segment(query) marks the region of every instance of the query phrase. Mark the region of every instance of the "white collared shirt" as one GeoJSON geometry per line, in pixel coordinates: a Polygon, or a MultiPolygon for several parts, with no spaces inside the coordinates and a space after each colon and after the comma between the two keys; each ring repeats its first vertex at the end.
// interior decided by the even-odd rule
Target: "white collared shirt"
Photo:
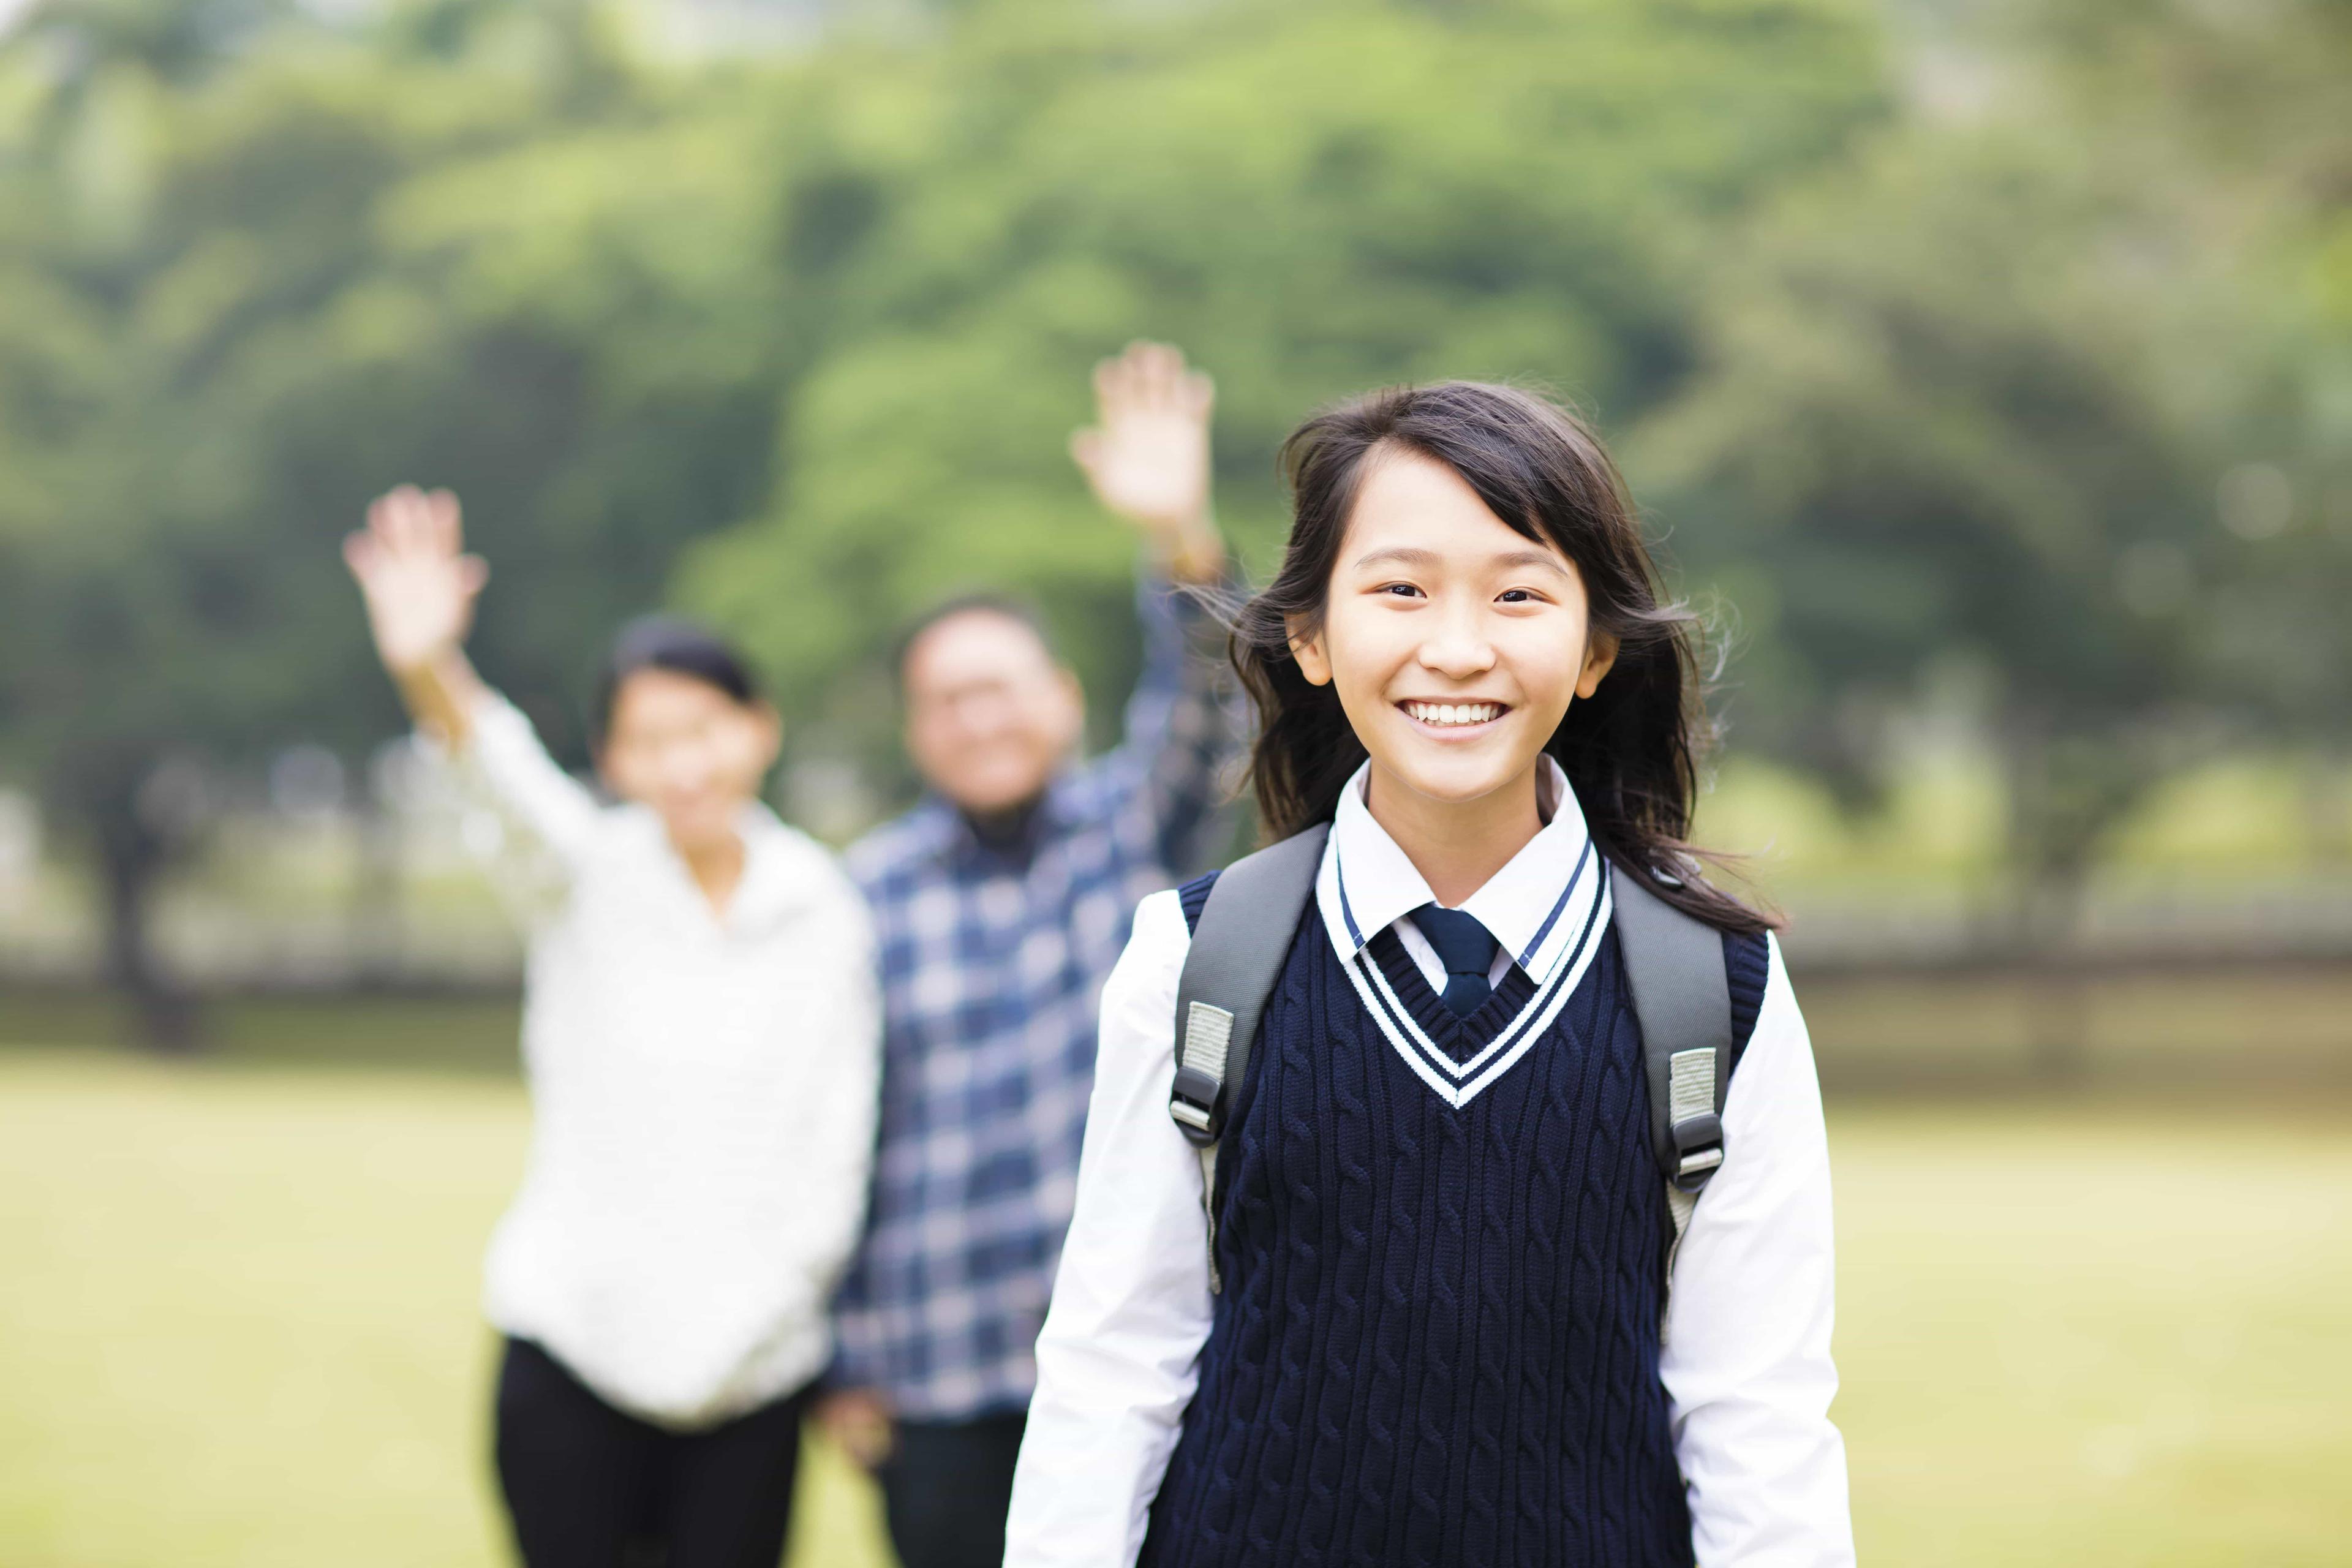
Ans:
{"type": "MultiPolygon", "coordinates": [[[[1169,1119],[1177,984],[1191,936],[1174,892],[1144,900],[1129,944],[1105,988],[1099,1057],[1073,1222],[1038,1352],[1039,1384],[1021,1455],[1008,1527],[1007,1568],[1108,1568],[1134,1563],[1192,1393],[1212,1321],[1201,1161],[1169,1119]]],[[[1826,1414],[1837,1383],[1831,1353],[1833,1251],[1826,1137],[1809,1041],[1776,942],[1762,1006],[1725,1104],[1725,1161],[1700,1200],[1675,1261],[1659,1374],[1671,1401],[1673,1438],[1690,1507],[1696,1560],[1714,1568],[1843,1568],[1853,1561],[1843,1440],[1826,1414]]],[[[1464,905],[1499,942],[1495,978],[1517,962],[1538,985],[1568,984],[1608,917],[1606,882],[1566,778],[1547,757],[1542,780],[1551,821],[1464,905]]],[[[1392,927],[1427,975],[1442,985],[1443,968],[1406,916],[1433,899],[1423,879],[1365,807],[1361,770],[1344,790],[1317,882],[1318,914],[1343,963],[1382,927],[1392,927]]]]}
{"type": "MultiPolygon", "coordinates": [[[[1546,821],[1535,837],[1458,908],[1475,918],[1498,944],[1487,978],[1496,985],[1516,963],[1539,988],[1577,952],[1593,902],[1601,889],[1601,869],[1589,854],[1590,840],[1582,815],[1559,763],[1548,755],[1541,757],[1538,777],[1538,805],[1546,821]]],[[[1334,849],[1325,856],[1317,888],[1318,907],[1341,960],[1351,962],[1378,931],[1391,927],[1434,991],[1446,984],[1445,966],[1409,914],[1435,900],[1417,869],[1370,815],[1365,802],[1366,764],[1343,790],[1333,825],[1334,849]]]]}
{"type": "Polygon", "coordinates": [[[715,913],[649,810],[604,806],[547,755],[521,713],[495,699],[481,705],[453,772],[483,813],[467,833],[531,925],[522,1032],[535,1122],[522,1186],[494,1236],[486,1268],[486,1313],[499,1331],[538,1342],[611,1405],[672,1428],[699,1428],[755,1407],[814,1380],[831,1356],[825,1306],[862,1223],[877,1102],[880,1024],[866,906],[827,851],[756,804],[743,812],[744,871],[723,916],[715,913]]]}

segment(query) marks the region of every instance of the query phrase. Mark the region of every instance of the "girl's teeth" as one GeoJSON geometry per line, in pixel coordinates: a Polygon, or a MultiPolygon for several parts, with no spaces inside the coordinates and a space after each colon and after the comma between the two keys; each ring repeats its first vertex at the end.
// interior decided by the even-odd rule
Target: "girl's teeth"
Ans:
{"type": "Polygon", "coordinates": [[[1446,704],[1424,703],[1411,706],[1413,716],[1425,722],[1444,725],[1463,725],[1486,722],[1495,717],[1496,710],[1492,704],[1446,704]]]}

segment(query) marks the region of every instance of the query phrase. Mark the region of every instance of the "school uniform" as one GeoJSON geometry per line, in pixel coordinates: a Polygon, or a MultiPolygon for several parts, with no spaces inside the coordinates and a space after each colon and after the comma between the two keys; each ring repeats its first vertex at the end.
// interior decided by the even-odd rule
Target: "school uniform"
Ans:
{"type": "Polygon", "coordinates": [[[1363,772],[1343,790],[1311,906],[1296,934],[1230,1111],[1217,1173],[1216,1293],[1204,1235],[1202,1163],[1168,1119],[1177,980],[1210,879],[1146,901],[1105,994],[1101,1050],[1073,1225],[1038,1352],[1040,1382],[1015,1484],[1008,1568],[1084,1563],[1208,1568],[1268,1562],[1566,1565],[1844,1564],[1853,1561],[1842,1438],[1830,1422],[1832,1253],[1826,1145],[1810,1047],[1776,947],[1766,938],[1726,939],[1738,1062],[1724,1112],[1726,1159],[1698,1205],[1665,1288],[1669,1217],[1649,1138],[1641,1045],[1611,923],[1610,875],[1561,773],[1546,759],[1540,790],[1549,822],[1462,910],[1494,945],[1479,975],[1419,874],[1363,805],[1363,772]]]}
{"type": "Polygon", "coordinates": [[[865,1205],[877,1110],[880,1029],[870,924],[862,900],[828,851],[751,803],[737,822],[746,858],[724,913],[714,911],[649,810],[602,805],[548,756],[520,712],[493,698],[478,706],[451,773],[473,808],[466,833],[530,931],[522,1047],[535,1118],[521,1187],[498,1227],[486,1265],[485,1312],[509,1341],[498,1386],[496,1459],[523,1558],[536,1565],[617,1562],[630,1541],[660,1540],[674,1568],[773,1568],[786,1529],[805,1395],[832,1356],[827,1300],[856,1243],[865,1205]]]}

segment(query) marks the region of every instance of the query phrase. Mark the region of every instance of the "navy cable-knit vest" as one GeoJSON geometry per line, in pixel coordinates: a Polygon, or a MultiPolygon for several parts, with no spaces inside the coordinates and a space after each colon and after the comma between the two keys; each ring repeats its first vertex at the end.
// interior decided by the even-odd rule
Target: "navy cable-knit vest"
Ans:
{"type": "MultiPolygon", "coordinates": [[[[1223,1280],[1195,1392],[1149,1523],[1142,1568],[1238,1568],[1242,1564],[1443,1564],[1454,1568],[1690,1568],[1692,1535],[1657,1368],[1667,1215],[1648,1135],[1646,1081],[1613,931],[1600,932],[1592,962],[1538,1044],[1459,1110],[1433,1094],[1370,1019],[1310,901],[1239,1084],[1218,1169],[1216,1251],[1223,1280]]],[[[1433,1042],[1463,1061],[1509,1023],[1535,990],[1516,967],[1468,1020],[1454,1019],[1390,931],[1370,944],[1392,989],[1433,1042]]],[[[1727,938],[1736,1041],[1743,1047],[1760,1004],[1769,957],[1762,938],[1727,938]]],[[[1181,890],[1187,923],[1197,922],[1214,874],[1181,890]]]]}

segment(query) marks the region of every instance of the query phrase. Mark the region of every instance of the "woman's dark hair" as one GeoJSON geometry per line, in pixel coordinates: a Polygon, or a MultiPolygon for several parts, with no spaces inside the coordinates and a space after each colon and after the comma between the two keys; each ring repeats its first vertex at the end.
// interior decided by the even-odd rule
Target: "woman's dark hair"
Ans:
{"type": "Polygon", "coordinates": [[[751,706],[762,700],[746,663],[728,643],[706,628],[684,618],[656,615],[631,620],[619,630],[597,674],[590,716],[593,742],[601,748],[607,737],[619,689],[631,674],[651,669],[685,676],[710,685],[740,705],[751,706]]]}
{"type": "Polygon", "coordinates": [[[1386,454],[1412,454],[1444,464],[1468,484],[1496,517],[1528,540],[1557,546],[1577,568],[1589,601],[1591,627],[1617,640],[1618,658],[1592,697],[1574,700],[1544,749],[1561,764],[1601,853],[1677,908],[1722,930],[1753,933],[1773,922],[1701,879],[1689,833],[1696,789],[1696,760],[1712,740],[1697,664],[1698,619],[1684,604],[1661,602],[1656,572],[1622,480],[1597,437],[1572,415],[1534,394],[1499,385],[1456,382],[1378,392],[1314,416],[1290,435],[1280,459],[1293,499],[1295,518],[1276,578],[1240,608],[1232,637],[1232,658],[1261,719],[1249,774],[1265,832],[1279,839],[1333,816],[1343,784],[1367,756],[1331,687],[1308,682],[1290,649],[1290,625],[1319,626],[1343,536],[1369,463],[1386,454]]]}

